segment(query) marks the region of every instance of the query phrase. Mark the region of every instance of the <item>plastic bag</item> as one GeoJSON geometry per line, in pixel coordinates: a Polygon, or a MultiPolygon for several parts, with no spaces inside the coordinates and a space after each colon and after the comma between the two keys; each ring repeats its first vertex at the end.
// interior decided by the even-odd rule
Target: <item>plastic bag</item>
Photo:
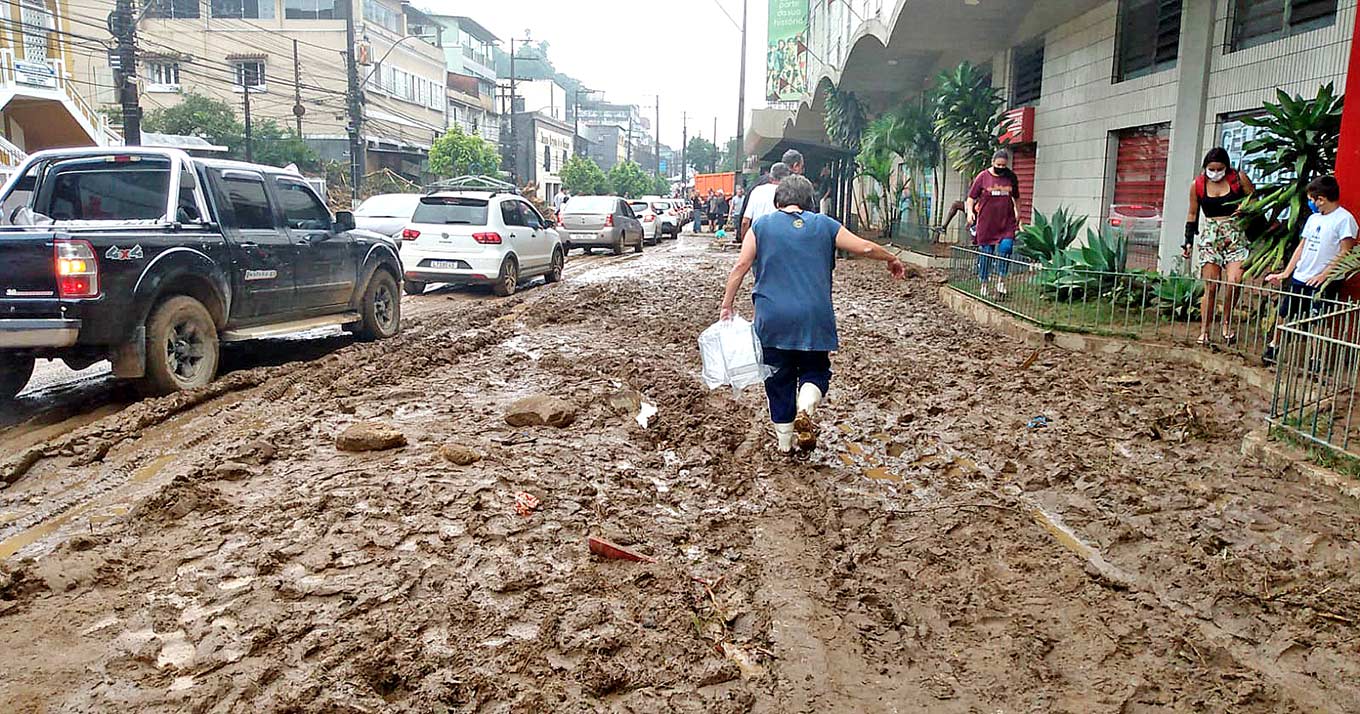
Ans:
{"type": "Polygon", "coordinates": [[[763,363],[762,349],[752,324],[739,316],[726,321],[719,321],[705,330],[698,338],[703,364],[702,379],[711,390],[726,385],[732,387],[734,394],[749,386],[762,384],[773,371],[763,363]]]}

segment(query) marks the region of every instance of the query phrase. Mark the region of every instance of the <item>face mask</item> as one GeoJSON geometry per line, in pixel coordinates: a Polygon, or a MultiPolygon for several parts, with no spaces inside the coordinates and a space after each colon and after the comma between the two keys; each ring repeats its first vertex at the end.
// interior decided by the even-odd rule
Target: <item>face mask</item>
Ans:
{"type": "Polygon", "coordinates": [[[1226,176],[1226,170],[1215,171],[1207,170],[1205,172],[1206,177],[1212,182],[1218,182],[1223,180],[1226,176]]]}
{"type": "Polygon", "coordinates": [[[1311,199],[1309,199],[1307,205],[1309,209],[1312,213],[1318,213],[1320,210],[1317,204],[1311,199]]]}

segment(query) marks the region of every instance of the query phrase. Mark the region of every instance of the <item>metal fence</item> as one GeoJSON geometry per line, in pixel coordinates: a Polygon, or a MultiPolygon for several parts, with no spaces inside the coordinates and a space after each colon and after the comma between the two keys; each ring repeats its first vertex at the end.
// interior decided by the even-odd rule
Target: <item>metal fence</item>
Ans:
{"type": "Polygon", "coordinates": [[[1275,385],[1269,420],[1273,427],[1295,437],[1307,446],[1325,446],[1356,457],[1354,410],[1357,378],[1360,374],[1360,345],[1356,341],[1360,327],[1360,304],[1281,325],[1275,385]]]}

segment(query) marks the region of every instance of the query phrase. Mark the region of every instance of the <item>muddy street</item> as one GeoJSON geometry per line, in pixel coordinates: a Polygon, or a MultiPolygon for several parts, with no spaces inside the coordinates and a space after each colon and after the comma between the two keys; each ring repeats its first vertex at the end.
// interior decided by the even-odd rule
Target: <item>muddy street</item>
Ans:
{"type": "Polygon", "coordinates": [[[571,257],[563,284],[532,286],[505,300],[477,291],[437,290],[404,301],[405,331],[393,340],[365,344],[340,335],[270,343],[235,358],[226,374],[205,390],[141,402],[107,378],[43,386],[0,425],[0,712],[1360,712],[1360,508],[1351,500],[1241,456],[1243,435],[1261,427],[1265,398],[1227,377],[1122,357],[1032,349],[947,311],[929,275],[891,284],[879,264],[841,263],[835,279],[842,342],[818,452],[806,462],[775,454],[760,393],[705,389],[694,339],[717,318],[722,282],[734,257],[689,234],[639,255],[571,257]],[[391,426],[406,445],[367,453],[338,450],[336,436],[359,423],[391,426]],[[548,426],[511,426],[506,420],[523,398],[564,400],[548,426]],[[589,553],[587,537],[601,537],[658,561],[607,560],[589,553]]]}

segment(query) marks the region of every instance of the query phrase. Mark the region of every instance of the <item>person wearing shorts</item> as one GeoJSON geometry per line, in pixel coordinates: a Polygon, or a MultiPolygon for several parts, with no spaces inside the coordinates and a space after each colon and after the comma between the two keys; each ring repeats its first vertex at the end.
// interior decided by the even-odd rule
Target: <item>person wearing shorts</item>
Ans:
{"type": "Polygon", "coordinates": [[[1206,346],[1210,341],[1210,329],[1214,322],[1218,288],[1221,281],[1225,283],[1221,336],[1227,344],[1235,341],[1235,333],[1232,328],[1232,315],[1237,294],[1236,286],[1242,281],[1244,263],[1249,256],[1249,243],[1242,224],[1237,215],[1240,204],[1254,192],[1254,186],[1246,175],[1233,169],[1227,149],[1217,147],[1210,150],[1202,161],[1202,173],[1192,182],[1183,256],[1189,259],[1193,242],[1197,254],[1198,273],[1206,282],[1201,308],[1202,327],[1198,343],[1206,346]],[[1199,218],[1202,211],[1206,220],[1201,228],[1199,218]]]}
{"type": "MultiPolygon", "coordinates": [[[[1313,180],[1307,187],[1309,206],[1314,212],[1304,225],[1301,240],[1285,270],[1265,276],[1268,283],[1279,284],[1288,279],[1279,309],[1281,323],[1304,313],[1334,289],[1330,286],[1324,288],[1335,265],[1355,246],[1358,226],[1355,217],[1339,204],[1340,192],[1339,184],[1334,177],[1324,176],[1313,180]]],[[[1262,357],[1264,363],[1271,364],[1276,360],[1277,336],[1271,340],[1262,357]]]]}

